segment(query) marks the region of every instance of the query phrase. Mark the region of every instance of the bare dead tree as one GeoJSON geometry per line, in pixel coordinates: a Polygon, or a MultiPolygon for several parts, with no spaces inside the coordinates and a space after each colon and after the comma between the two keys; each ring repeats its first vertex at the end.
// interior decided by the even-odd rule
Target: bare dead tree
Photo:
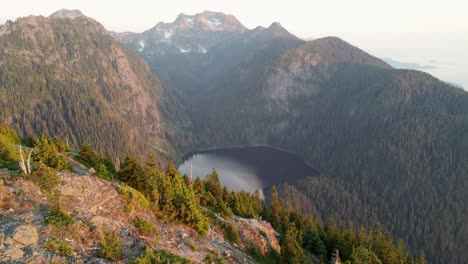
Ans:
{"type": "Polygon", "coordinates": [[[19,164],[19,165],[21,169],[24,173],[24,174],[29,175],[31,174],[31,164],[30,159],[31,161],[31,155],[33,151],[33,149],[29,152],[27,160],[27,164],[24,159],[22,145],[20,145],[20,154],[21,160],[19,164]]]}

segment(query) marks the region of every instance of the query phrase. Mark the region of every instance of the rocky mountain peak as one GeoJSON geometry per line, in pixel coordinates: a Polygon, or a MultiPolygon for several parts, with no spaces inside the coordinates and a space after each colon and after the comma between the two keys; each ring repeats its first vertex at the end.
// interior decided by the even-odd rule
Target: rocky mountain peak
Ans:
{"type": "Polygon", "coordinates": [[[269,34],[274,36],[277,37],[284,37],[297,38],[283,27],[279,22],[273,22],[266,30],[269,34]]]}
{"type": "Polygon", "coordinates": [[[205,11],[194,15],[187,15],[182,13],[178,16],[174,22],[170,23],[165,23],[161,22],[156,25],[154,29],[160,31],[167,30],[171,30],[171,32],[178,31],[188,31],[190,30],[208,32],[216,31],[235,32],[243,32],[247,30],[234,16],[225,14],[220,12],[205,11]]]}
{"type": "Polygon", "coordinates": [[[51,14],[49,17],[54,18],[52,17],[68,18],[72,18],[83,17],[87,17],[79,10],[61,9],[51,14]]]}

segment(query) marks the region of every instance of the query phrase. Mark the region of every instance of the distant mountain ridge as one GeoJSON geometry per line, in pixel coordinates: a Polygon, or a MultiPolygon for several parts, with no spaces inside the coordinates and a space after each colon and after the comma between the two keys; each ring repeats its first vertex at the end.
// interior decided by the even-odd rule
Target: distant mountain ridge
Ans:
{"type": "MultiPolygon", "coordinates": [[[[238,19],[231,15],[227,15],[221,12],[204,11],[206,12],[193,15],[180,14],[173,23],[167,23],[159,22],[152,28],[142,33],[136,33],[126,32],[120,33],[112,32],[112,35],[121,42],[131,47],[142,54],[163,56],[169,53],[206,53],[213,47],[245,33],[250,31],[246,27],[239,22],[238,19]]],[[[278,23],[274,23],[267,29],[260,27],[253,30],[257,32],[267,31],[272,35],[296,38],[286,30],[278,23]]]]}
{"type": "Polygon", "coordinates": [[[420,70],[433,69],[437,67],[430,65],[421,65],[417,63],[407,62],[402,62],[389,58],[382,58],[382,60],[383,60],[391,65],[396,68],[401,69],[407,69],[420,70]]]}

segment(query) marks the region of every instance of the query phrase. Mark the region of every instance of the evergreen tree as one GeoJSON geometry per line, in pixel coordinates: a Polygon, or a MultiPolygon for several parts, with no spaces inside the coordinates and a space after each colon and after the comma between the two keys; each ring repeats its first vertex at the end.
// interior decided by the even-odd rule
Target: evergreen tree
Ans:
{"type": "Polygon", "coordinates": [[[109,180],[113,179],[112,178],[112,176],[108,170],[105,164],[101,162],[96,167],[96,176],[102,179],[109,180]]]}
{"type": "Polygon", "coordinates": [[[146,189],[146,176],[143,169],[135,157],[131,155],[127,155],[118,172],[119,179],[135,189],[145,193],[146,189]]]}
{"type": "Polygon", "coordinates": [[[101,154],[94,150],[92,146],[89,144],[82,144],[78,152],[79,155],[82,160],[88,163],[89,163],[90,166],[94,166],[102,161],[103,158],[101,154]]]}
{"type": "Polygon", "coordinates": [[[303,251],[301,246],[302,242],[298,231],[294,223],[290,223],[286,228],[286,231],[282,240],[281,248],[282,250],[282,258],[284,263],[303,263],[303,251]]]}
{"type": "Polygon", "coordinates": [[[357,248],[353,248],[352,250],[351,259],[351,263],[354,264],[382,264],[382,263],[375,253],[369,250],[364,247],[359,247],[357,248]]]}
{"type": "Polygon", "coordinates": [[[55,144],[52,139],[45,135],[43,135],[35,141],[35,146],[33,154],[34,154],[34,160],[43,164],[50,167],[60,171],[69,167],[69,163],[61,153],[60,156],[55,144]]]}

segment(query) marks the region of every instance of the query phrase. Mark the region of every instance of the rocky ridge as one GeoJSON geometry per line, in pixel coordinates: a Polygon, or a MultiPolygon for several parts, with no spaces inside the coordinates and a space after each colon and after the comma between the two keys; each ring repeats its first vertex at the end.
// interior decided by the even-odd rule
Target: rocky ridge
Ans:
{"type": "MultiPolygon", "coordinates": [[[[61,184],[55,189],[61,193],[60,200],[64,210],[73,216],[75,222],[71,227],[63,228],[47,225],[45,221],[45,208],[49,205],[48,196],[30,180],[16,179],[6,172],[1,172],[0,177],[0,261],[21,261],[31,263],[49,263],[53,261],[72,261],[76,263],[106,263],[111,262],[96,255],[101,247],[100,240],[103,230],[113,230],[119,234],[122,247],[122,258],[125,263],[143,253],[147,247],[159,250],[165,250],[200,264],[207,254],[216,254],[230,263],[253,263],[253,259],[244,251],[247,246],[256,245],[264,254],[270,250],[281,250],[276,233],[268,222],[237,217],[227,220],[238,228],[241,239],[238,244],[229,243],[218,230],[210,229],[206,237],[200,236],[194,229],[178,224],[165,222],[158,218],[147,208],[135,206],[122,195],[122,188],[129,188],[133,192],[137,192],[117,181],[108,182],[84,173],[78,174],[67,172],[60,172],[61,184]],[[140,236],[130,220],[137,216],[145,218],[155,226],[154,235],[140,236]],[[71,246],[72,252],[68,257],[48,251],[44,245],[53,239],[65,241],[71,246]]],[[[227,221],[219,217],[217,221],[227,221]]]]}

